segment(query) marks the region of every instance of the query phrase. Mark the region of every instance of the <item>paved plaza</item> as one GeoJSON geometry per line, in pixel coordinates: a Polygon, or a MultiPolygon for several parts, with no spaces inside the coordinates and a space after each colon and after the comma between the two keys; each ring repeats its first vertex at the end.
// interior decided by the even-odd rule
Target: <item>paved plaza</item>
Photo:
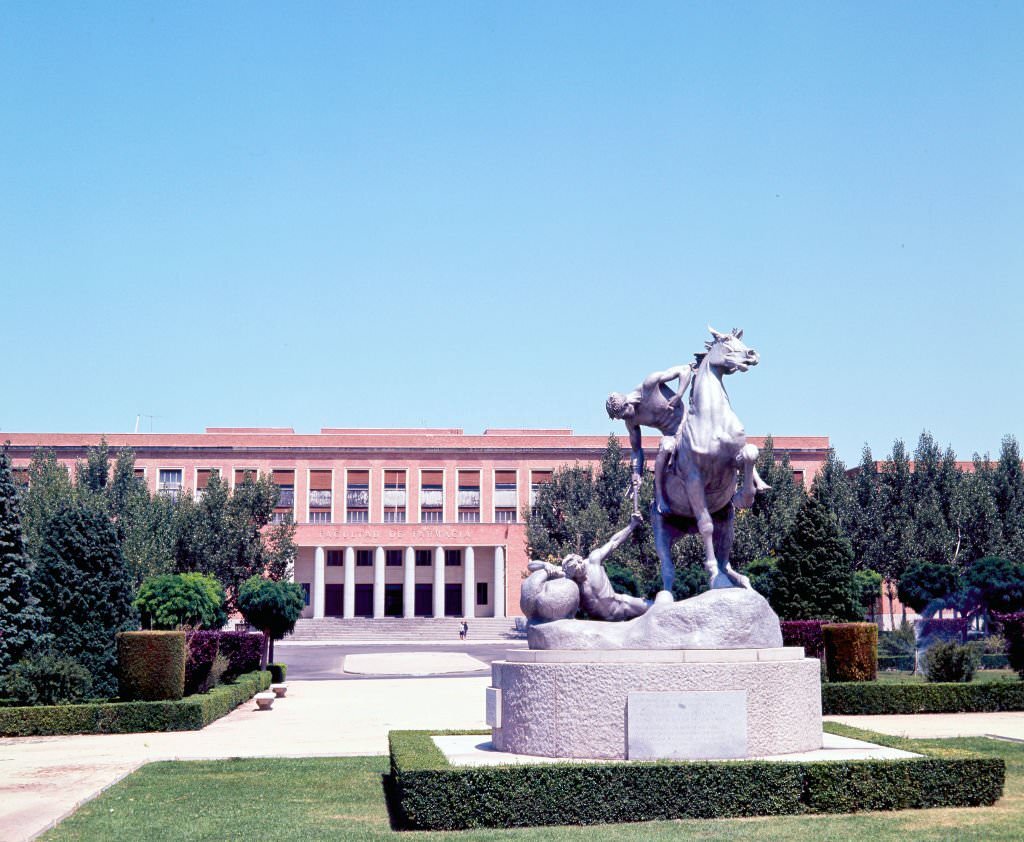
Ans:
{"type": "MultiPolygon", "coordinates": [[[[366,755],[387,753],[387,733],[393,729],[432,729],[485,728],[484,699],[490,676],[477,673],[472,676],[290,680],[287,698],[277,701],[270,712],[259,712],[251,701],[199,732],[183,732],[0,739],[0,841],[9,842],[31,838],[73,811],[79,805],[145,763],[158,760],[366,755]]],[[[1010,713],[901,716],[838,716],[825,719],[885,733],[918,737],[991,736],[1024,741],[1024,712],[1010,713]]],[[[332,670],[344,653],[321,653],[318,667],[309,662],[305,668],[313,673],[332,670]]]]}

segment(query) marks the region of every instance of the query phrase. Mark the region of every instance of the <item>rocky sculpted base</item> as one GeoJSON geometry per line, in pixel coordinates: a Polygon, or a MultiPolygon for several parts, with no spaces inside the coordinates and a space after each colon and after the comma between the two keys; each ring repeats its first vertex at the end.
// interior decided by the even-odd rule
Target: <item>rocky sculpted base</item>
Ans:
{"type": "Polygon", "coordinates": [[[553,649],[566,650],[630,649],[635,650],[696,649],[706,650],[775,648],[783,645],[778,617],[764,598],[755,591],[743,588],[719,588],[679,602],[656,602],[644,615],[632,620],[621,622],[561,620],[533,625],[528,629],[529,648],[539,650],[553,649]]]}

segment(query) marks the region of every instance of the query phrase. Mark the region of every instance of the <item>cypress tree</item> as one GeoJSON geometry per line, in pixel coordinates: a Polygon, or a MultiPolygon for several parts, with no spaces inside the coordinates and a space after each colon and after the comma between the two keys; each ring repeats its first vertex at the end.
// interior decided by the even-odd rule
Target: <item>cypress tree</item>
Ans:
{"type": "Polygon", "coordinates": [[[793,529],[780,548],[770,603],[781,617],[788,620],[823,619],[842,621],[860,619],[862,615],[858,603],[858,596],[853,577],[853,552],[849,540],[841,534],[836,518],[820,503],[812,497],[806,497],[799,511],[793,529]]]}
{"type": "Polygon", "coordinates": [[[136,616],[132,604],[132,584],[114,526],[101,507],[77,501],[66,506],[51,517],[44,527],[36,574],[37,591],[43,609],[49,619],[57,650],[78,660],[93,676],[93,691],[100,696],[113,697],[117,690],[115,633],[137,627],[136,616]]]}
{"type": "Polygon", "coordinates": [[[31,577],[21,522],[21,510],[19,496],[5,445],[0,451],[0,674],[4,673],[30,649],[45,643],[45,617],[31,591],[31,577]]]}

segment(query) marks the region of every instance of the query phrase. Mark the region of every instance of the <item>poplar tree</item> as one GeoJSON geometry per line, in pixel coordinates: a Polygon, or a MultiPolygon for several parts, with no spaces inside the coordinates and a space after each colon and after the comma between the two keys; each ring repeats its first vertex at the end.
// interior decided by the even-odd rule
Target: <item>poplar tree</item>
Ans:
{"type": "Polygon", "coordinates": [[[847,474],[846,466],[838,457],[834,449],[830,447],[825,461],[815,476],[811,488],[811,495],[834,515],[842,532],[851,539],[858,519],[858,509],[853,482],[847,474]]]}
{"type": "Polygon", "coordinates": [[[1001,555],[1018,562],[1024,561],[1024,475],[1018,443],[1015,437],[1008,435],[1002,439],[1000,455],[992,478],[995,503],[1002,521],[1002,544],[1001,555]]]}
{"type": "Polygon", "coordinates": [[[937,564],[948,563],[954,552],[956,543],[947,521],[940,480],[942,465],[942,452],[929,432],[922,431],[914,456],[914,469],[910,477],[910,495],[914,530],[913,537],[914,557],[937,564]]]}
{"type": "Polygon", "coordinates": [[[21,520],[20,493],[14,480],[6,445],[0,448],[0,676],[4,673],[28,651],[46,643],[45,618],[31,591],[31,576],[29,559],[26,553],[21,520]]]}
{"type": "Polygon", "coordinates": [[[996,505],[994,486],[994,467],[990,461],[974,454],[974,472],[963,476],[964,513],[962,522],[963,546],[960,555],[961,567],[968,567],[977,559],[998,554],[1002,546],[1002,520],[996,505]]]}

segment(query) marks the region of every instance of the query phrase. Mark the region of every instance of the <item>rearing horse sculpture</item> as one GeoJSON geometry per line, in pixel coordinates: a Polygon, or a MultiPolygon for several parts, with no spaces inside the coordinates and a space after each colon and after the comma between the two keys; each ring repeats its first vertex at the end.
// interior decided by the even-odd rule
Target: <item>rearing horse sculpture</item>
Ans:
{"type": "Polygon", "coordinates": [[[664,589],[670,592],[674,579],[672,545],[686,534],[698,533],[703,540],[706,564],[712,587],[750,587],[749,580],[731,567],[729,560],[733,538],[734,509],[751,507],[755,497],[754,468],[759,449],[747,442],[743,425],[733,411],[722,380],[724,375],[746,370],[759,362],[758,353],[742,343],[742,329],[724,335],[709,327],[713,340],[706,343],[707,350],[693,378],[689,405],[676,434],[675,454],[664,479],[664,497],[670,511],[661,512],[656,501],[652,504],[651,521],[660,562],[664,589]],[[737,488],[737,470],[743,471],[742,484],[737,488]]]}

